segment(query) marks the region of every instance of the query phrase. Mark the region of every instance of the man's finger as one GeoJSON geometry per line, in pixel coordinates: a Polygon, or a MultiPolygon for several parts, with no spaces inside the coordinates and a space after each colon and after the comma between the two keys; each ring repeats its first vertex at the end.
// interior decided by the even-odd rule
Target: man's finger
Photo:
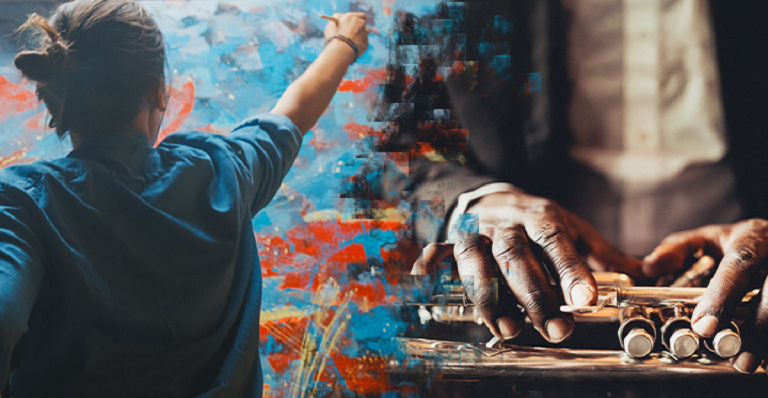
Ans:
{"type": "Polygon", "coordinates": [[[712,337],[718,329],[730,322],[736,307],[748,290],[749,285],[768,249],[768,240],[763,236],[759,236],[755,230],[741,223],[742,227],[736,227],[728,239],[729,243],[718,268],[707,289],[703,295],[692,316],[693,330],[702,337],[712,337]]]}
{"type": "Polygon", "coordinates": [[[553,205],[544,207],[539,211],[531,212],[525,222],[525,229],[531,240],[541,248],[545,256],[554,267],[565,298],[568,303],[575,306],[582,306],[593,305],[597,298],[597,290],[596,283],[592,274],[582,259],[569,235],[565,231],[558,208],[553,205]]]}
{"type": "Polygon", "coordinates": [[[493,255],[513,294],[525,309],[528,316],[533,324],[548,341],[558,343],[570,337],[573,330],[573,319],[559,312],[559,300],[545,272],[530,247],[527,236],[521,226],[505,229],[494,234],[493,255]]]}
{"type": "Polygon", "coordinates": [[[447,243],[432,243],[425,247],[412,268],[411,275],[431,275],[437,272],[443,264],[447,263],[453,255],[453,251],[454,245],[447,243]]]}
{"type": "Polygon", "coordinates": [[[643,275],[650,277],[658,277],[670,274],[675,272],[683,267],[687,259],[691,258],[694,254],[703,249],[707,254],[718,257],[722,256],[722,252],[717,243],[718,238],[717,227],[708,226],[689,231],[674,233],[663,240],[660,245],[655,248],[652,253],[646,256],[643,260],[643,275]]]}
{"type": "Polygon", "coordinates": [[[491,252],[491,239],[483,235],[478,235],[461,241],[454,249],[454,254],[465,291],[475,305],[485,324],[496,337],[503,340],[508,340],[518,335],[523,329],[525,324],[523,315],[517,308],[516,303],[503,281],[491,252]]]}
{"type": "Polygon", "coordinates": [[[756,307],[750,314],[741,327],[742,351],[738,356],[733,359],[733,365],[735,369],[742,373],[752,373],[758,368],[768,349],[768,280],[757,298],[756,307]]]}
{"type": "Polygon", "coordinates": [[[574,215],[569,213],[569,224],[573,225],[580,240],[586,247],[586,259],[589,269],[594,271],[615,272],[619,272],[627,274],[634,277],[640,277],[644,276],[642,269],[642,261],[628,256],[616,249],[601,236],[593,227],[583,220],[574,215]]]}

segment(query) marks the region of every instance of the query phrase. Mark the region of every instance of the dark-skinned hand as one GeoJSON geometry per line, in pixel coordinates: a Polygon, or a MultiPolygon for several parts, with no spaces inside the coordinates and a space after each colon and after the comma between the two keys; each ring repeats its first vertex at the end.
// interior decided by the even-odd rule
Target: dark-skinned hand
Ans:
{"type": "Polygon", "coordinates": [[[641,261],[626,256],[611,246],[590,226],[572,213],[550,200],[533,196],[520,190],[483,196],[466,211],[479,215],[480,234],[472,234],[454,246],[449,244],[432,244],[427,246],[413,267],[412,274],[419,275],[430,274],[448,256],[453,255],[465,290],[479,312],[483,322],[497,338],[507,340],[517,336],[524,328],[526,314],[545,339],[553,343],[559,343],[570,337],[574,326],[573,317],[558,310],[563,303],[576,306],[593,305],[597,298],[596,284],[590,270],[621,272],[636,276],[643,274],[641,261]],[[549,274],[558,286],[551,286],[549,274]],[[525,315],[518,308],[518,304],[524,308],[525,315]]]}
{"type": "MultiPolygon", "coordinates": [[[[765,259],[768,254],[768,221],[761,219],[752,219],[733,224],[725,225],[712,225],[670,235],[649,255],[644,260],[643,266],[646,274],[656,276],[682,269],[684,262],[700,251],[721,261],[704,294],[701,298],[692,315],[693,332],[707,339],[731,322],[736,308],[755,281],[761,268],[765,267],[765,259]]],[[[742,373],[752,373],[757,369],[768,350],[768,292],[764,285],[756,305],[741,327],[742,345],[742,353],[733,359],[733,366],[742,373]]]]}

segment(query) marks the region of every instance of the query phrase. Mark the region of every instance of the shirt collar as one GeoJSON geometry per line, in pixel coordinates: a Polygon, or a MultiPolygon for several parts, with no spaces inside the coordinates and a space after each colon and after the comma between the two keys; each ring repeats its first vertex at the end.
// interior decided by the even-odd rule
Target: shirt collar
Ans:
{"type": "Polygon", "coordinates": [[[148,154],[152,149],[145,134],[140,131],[124,130],[92,135],[85,137],[78,147],[70,152],[68,157],[83,160],[88,159],[101,164],[116,173],[131,175],[142,174],[148,154]]]}

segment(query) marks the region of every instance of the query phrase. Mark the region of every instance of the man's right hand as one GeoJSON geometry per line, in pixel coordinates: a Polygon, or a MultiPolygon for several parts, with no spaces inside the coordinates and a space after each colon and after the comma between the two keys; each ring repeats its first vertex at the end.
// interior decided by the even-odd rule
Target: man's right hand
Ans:
{"type": "Polygon", "coordinates": [[[642,276],[642,263],[621,253],[604,240],[592,227],[572,213],[550,200],[533,196],[520,190],[484,196],[466,211],[479,214],[480,234],[466,237],[453,247],[449,244],[433,244],[427,247],[413,268],[412,274],[428,274],[447,256],[454,254],[464,289],[477,308],[485,324],[496,337],[506,341],[516,336],[524,329],[525,315],[519,311],[517,305],[521,305],[529,319],[546,340],[556,344],[565,340],[572,334],[574,322],[571,315],[560,312],[559,307],[564,303],[577,306],[593,305],[597,298],[597,287],[590,270],[623,272],[635,276],[642,276]],[[550,274],[557,286],[550,285],[550,274]]]}

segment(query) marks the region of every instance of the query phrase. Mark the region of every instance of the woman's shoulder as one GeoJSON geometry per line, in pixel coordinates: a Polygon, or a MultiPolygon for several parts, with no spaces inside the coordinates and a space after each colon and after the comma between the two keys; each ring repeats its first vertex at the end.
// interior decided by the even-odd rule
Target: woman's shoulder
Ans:
{"type": "Polygon", "coordinates": [[[47,176],[57,179],[70,179],[75,177],[82,173],[82,168],[78,160],[70,158],[58,158],[50,160],[39,160],[23,164],[10,165],[0,169],[0,186],[9,187],[14,187],[25,190],[31,188],[37,184],[47,176]]]}

